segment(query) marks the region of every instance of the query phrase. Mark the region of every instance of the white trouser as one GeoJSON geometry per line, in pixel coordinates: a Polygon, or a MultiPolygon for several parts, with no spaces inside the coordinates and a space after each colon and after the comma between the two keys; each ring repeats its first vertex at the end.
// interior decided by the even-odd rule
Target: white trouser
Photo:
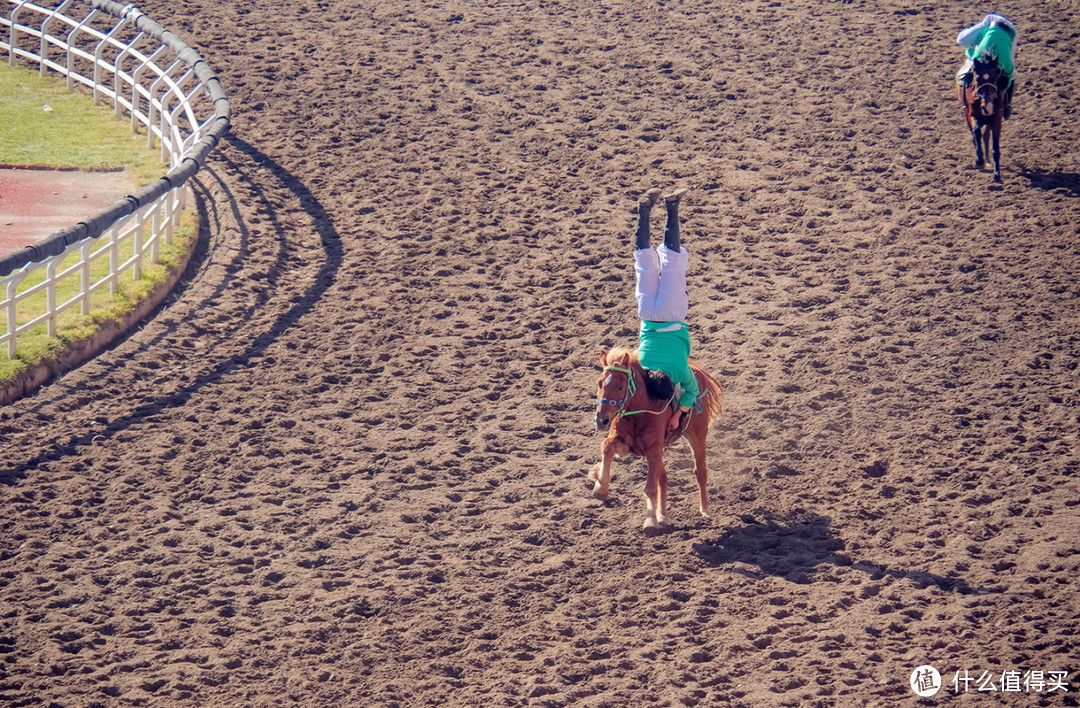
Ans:
{"type": "Polygon", "coordinates": [[[686,287],[686,277],[689,255],[684,247],[678,252],[670,250],[662,244],[655,249],[640,249],[635,251],[636,296],[639,319],[659,322],[676,321],[684,321],[687,315],[689,302],[686,287]]]}

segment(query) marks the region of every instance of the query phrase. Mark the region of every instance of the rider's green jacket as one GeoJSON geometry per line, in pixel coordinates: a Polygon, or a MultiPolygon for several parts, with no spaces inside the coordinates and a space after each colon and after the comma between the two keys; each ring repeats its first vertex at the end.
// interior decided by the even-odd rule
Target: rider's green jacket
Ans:
{"type": "Polygon", "coordinates": [[[656,322],[642,320],[639,334],[639,346],[638,351],[640,363],[644,368],[663,371],[683,390],[678,403],[685,409],[692,407],[698,397],[699,386],[696,378],[688,363],[691,346],[688,327],[685,322],[656,322]]]}
{"type": "Polygon", "coordinates": [[[1012,58],[1012,50],[1013,38],[1006,30],[999,27],[991,27],[980,30],[974,45],[967,48],[966,53],[968,58],[974,60],[984,51],[996,56],[999,68],[1012,77],[1014,70],[1012,58]]]}

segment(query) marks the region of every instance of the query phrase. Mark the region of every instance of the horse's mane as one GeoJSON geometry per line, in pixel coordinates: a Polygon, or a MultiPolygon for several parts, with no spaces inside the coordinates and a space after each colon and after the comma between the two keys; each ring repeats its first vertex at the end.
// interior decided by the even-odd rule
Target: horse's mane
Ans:
{"type": "Polygon", "coordinates": [[[622,357],[624,355],[628,355],[631,357],[631,361],[640,364],[639,354],[636,350],[632,350],[625,347],[613,347],[608,352],[608,360],[609,362],[622,357]]]}

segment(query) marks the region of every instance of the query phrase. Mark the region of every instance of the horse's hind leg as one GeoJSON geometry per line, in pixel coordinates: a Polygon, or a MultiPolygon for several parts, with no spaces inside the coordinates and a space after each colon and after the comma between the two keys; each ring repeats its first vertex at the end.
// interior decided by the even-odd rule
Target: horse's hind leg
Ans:
{"type": "Polygon", "coordinates": [[[658,506],[657,521],[662,526],[667,526],[668,500],[668,476],[666,466],[662,465],[659,471],[657,482],[658,490],[658,506]]]}
{"type": "MultiPolygon", "coordinates": [[[[987,128],[988,132],[992,132],[993,142],[994,178],[993,176],[994,182],[998,183],[1002,182],[1000,168],[1000,149],[999,145],[1000,129],[998,126],[996,129],[987,128]]],[[[1000,122],[1000,116],[996,119],[1000,122]]]]}

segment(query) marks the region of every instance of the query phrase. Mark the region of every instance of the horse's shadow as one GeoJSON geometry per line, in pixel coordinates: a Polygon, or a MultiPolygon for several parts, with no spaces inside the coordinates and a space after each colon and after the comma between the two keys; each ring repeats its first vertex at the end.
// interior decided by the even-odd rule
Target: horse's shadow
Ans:
{"type": "Polygon", "coordinates": [[[1036,168],[1020,167],[1019,174],[1024,178],[1028,179],[1032,187],[1049,191],[1064,190],[1074,197],[1080,197],[1080,173],[1055,171],[1036,168]]]}
{"type": "Polygon", "coordinates": [[[693,545],[693,552],[710,565],[751,577],[775,576],[799,584],[811,583],[815,573],[823,564],[849,567],[865,573],[873,580],[889,577],[909,579],[921,587],[935,586],[943,590],[967,594],[991,592],[990,588],[974,588],[961,578],[942,576],[921,571],[892,569],[878,564],[853,559],[844,552],[846,544],[832,531],[829,517],[798,511],[780,518],[763,521],[743,516],[746,525],[727,529],[717,538],[693,545]],[[734,564],[756,567],[757,571],[734,564]]]}

